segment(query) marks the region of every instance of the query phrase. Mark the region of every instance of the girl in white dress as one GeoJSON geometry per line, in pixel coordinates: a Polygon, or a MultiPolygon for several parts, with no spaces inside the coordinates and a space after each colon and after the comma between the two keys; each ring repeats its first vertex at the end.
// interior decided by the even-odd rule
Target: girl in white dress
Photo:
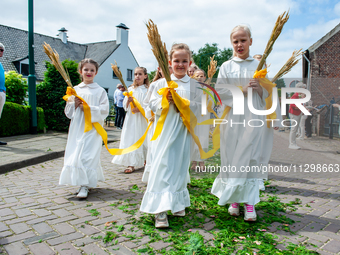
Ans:
{"type": "MultiPolygon", "coordinates": [[[[218,90],[224,106],[230,106],[231,108],[226,118],[229,122],[221,127],[221,146],[220,150],[221,160],[221,170],[224,167],[231,167],[235,172],[222,171],[215,180],[212,189],[212,194],[216,195],[219,199],[218,205],[231,204],[228,210],[231,215],[239,216],[239,203],[244,203],[245,211],[244,220],[249,221],[256,221],[256,214],[254,205],[260,201],[259,196],[259,177],[257,173],[244,171],[246,167],[250,167],[255,166],[260,167],[260,158],[262,154],[261,150],[266,150],[261,146],[262,142],[263,127],[267,129],[266,116],[255,115],[249,110],[247,102],[247,94],[248,88],[252,89],[252,97],[254,109],[265,110],[265,98],[268,97],[268,93],[259,83],[258,79],[252,79],[253,75],[257,68],[259,62],[249,56],[249,48],[252,44],[252,40],[250,30],[247,26],[240,25],[233,29],[230,36],[234,51],[234,55],[232,59],[222,64],[218,77],[218,83],[221,88],[226,84],[237,86],[241,89],[245,97],[244,104],[244,115],[233,115],[233,98],[230,90],[226,89],[218,90]],[[251,127],[256,125],[260,125],[259,122],[249,125],[248,121],[253,119],[263,121],[264,125],[261,127],[251,127]]],[[[266,152],[271,154],[271,151],[266,152]]]]}
{"type": "MultiPolygon", "coordinates": [[[[187,186],[189,175],[190,156],[191,136],[183,122],[182,118],[173,103],[171,92],[166,96],[170,104],[169,110],[165,120],[163,129],[156,141],[153,156],[148,182],[147,188],[141,204],[140,210],[147,213],[156,214],[155,219],[155,224],[157,228],[161,228],[168,227],[167,211],[171,210],[174,216],[185,216],[185,207],[190,206],[190,198],[187,186]]],[[[174,44],[170,52],[170,64],[174,72],[170,78],[178,84],[176,91],[182,98],[190,100],[190,108],[195,107],[196,103],[189,99],[195,94],[190,92],[190,82],[197,82],[191,79],[187,74],[188,67],[191,63],[191,52],[187,44],[174,44]]],[[[155,86],[150,101],[150,108],[156,115],[155,124],[156,124],[160,116],[162,110],[161,106],[162,96],[157,93],[158,90],[168,86],[165,79],[160,79],[155,86]]],[[[195,87],[199,86],[198,83],[195,87]]]]}
{"type": "MultiPolygon", "coordinates": [[[[153,80],[148,89],[147,95],[146,96],[143,102],[143,104],[145,108],[145,114],[148,119],[154,121],[154,122],[148,132],[147,137],[147,155],[146,162],[142,178],[142,182],[148,183],[148,180],[151,166],[152,162],[152,157],[153,151],[155,146],[153,145],[158,142],[156,141],[151,141],[152,138],[155,130],[156,124],[154,120],[154,114],[149,105],[150,99],[158,80],[162,78],[163,78],[163,76],[162,71],[160,67],[157,67],[157,72],[153,80]]],[[[172,69],[169,65],[169,69],[171,75],[172,73],[172,69]]]]}
{"type": "MultiPolygon", "coordinates": [[[[138,141],[143,135],[147,127],[148,123],[146,119],[142,114],[137,107],[131,108],[132,97],[128,97],[126,96],[123,102],[123,106],[127,113],[124,121],[119,148],[122,149],[126,148],[132,145],[138,141]]],[[[135,168],[139,168],[144,166],[146,158],[147,148],[147,144],[145,141],[142,146],[136,150],[127,154],[114,156],[112,163],[120,165],[127,166],[123,173],[130,173],[134,172],[135,168]]],[[[128,88],[128,93],[132,92],[134,94],[132,96],[137,100],[144,109],[143,104],[149,85],[149,81],[146,68],[142,67],[137,67],[134,71],[134,81],[132,85],[128,88]]]]}
{"type": "MultiPolygon", "coordinates": [[[[209,135],[210,125],[197,125],[195,129],[195,133],[198,137],[200,141],[203,151],[207,151],[209,147],[209,135]]],[[[202,171],[203,171],[205,166],[204,164],[204,160],[202,159],[201,158],[200,154],[199,149],[196,143],[192,140],[191,158],[192,164],[191,169],[195,171],[197,171],[197,163],[199,164],[198,168],[202,171]]],[[[198,82],[204,83],[206,80],[206,74],[204,70],[198,69],[194,72],[194,79],[198,80],[198,82]]],[[[210,113],[207,111],[206,115],[202,115],[201,112],[197,113],[196,118],[197,116],[197,123],[203,122],[204,121],[210,119],[210,113]]],[[[206,101],[208,106],[209,100],[209,95],[197,88],[198,97],[201,97],[203,93],[205,97],[206,95],[207,100],[206,101]]],[[[199,85],[203,88],[205,86],[201,85],[199,85]]]]}
{"type": "MultiPolygon", "coordinates": [[[[97,181],[104,181],[103,171],[100,162],[100,156],[102,145],[102,139],[94,127],[89,131],[84,133],[85,120],[82,101],[78,98],[71,96],[66,103],[65,112],[66,116],[71,120],[65,153],[64,164],[60,177],[59,185],[80,185],[81,187],[78,192],[77,198],[86,198],[88,194],[88,188],[95,188],[97,185],[97,181]]],[[[97,122],[102,125],[109,112],[109,103],[106,91],[96,83],[93,80],[98,71],[99,64],[91,59],[84,59],[79,64],[79,71],[82,77],[82,83],[74,87],[77,95],[85,100],[89,106],[91,111],[91,123],[97,122]]]]}

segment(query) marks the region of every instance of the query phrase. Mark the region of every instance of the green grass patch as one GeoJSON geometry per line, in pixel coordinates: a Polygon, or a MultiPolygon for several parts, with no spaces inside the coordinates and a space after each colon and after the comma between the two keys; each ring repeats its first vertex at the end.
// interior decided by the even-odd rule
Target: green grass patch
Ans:
{"type": "MultiPolygon", "coordinates": [[[[162,250],[156,252],[163,254],[193,254],[197,255],[214,254],[231,254],[231,253],[244,254],[318,254],[310,251],[303,245],[288,244],[287,250],[281,251],[275,247],[278,243],[273,234],[267,232],[268,227],[275,222],[280,223],[280,229],[293,233],[289,227],[294,221],[284,215],[285,210],[293,211],[295,207],[301,201],[293,201],[289,203],[284,203],[274,194],[269,194],[261,191],[261,196],[266,199],[256,205],[256,209],[259,214],[257,222],[245,222],[242,216],[238,217],[230,216],[227,210],[229,206],[218,206],[218,198],[210,193],[214,178],[205,177],[200,179],[193,179],[188,187],[190,193],[191,205],[186,211],[186,217],[180,217],[168,216],[170,226],[169,229],[161,230],[155,228],[153,216],[146,214],[137,219],[130,219],[129,223],[134,225],[150,238],[150,243],[160,241],[169,242],[173,243],[170,250],[162,250]],[[215,237],[208,242],[204,243],[204,238],[200,232],[207,234],[208,232],[215,237]],[[204,224],[216,224],[212,231],[204,231],[204,224]],[[162,236],[165,232],[167,237],[162,236]]],[[[148,246],[136,252],[143,253],[145,249],[148,254],[156,254],[155,250],[148,246]]],[[[134,239],[132,235],[127,235],[128,238],[134,239]]],[[[244,208],[241,206],[241,215],[244,208]]]]}
{"type": "Polygon", "coordinates": [[[100,212],[97,211],[97,209],[91,209],[87,211],[92,214],[90,215],[92,216],[96,216],[100,215],[100,212]]]}

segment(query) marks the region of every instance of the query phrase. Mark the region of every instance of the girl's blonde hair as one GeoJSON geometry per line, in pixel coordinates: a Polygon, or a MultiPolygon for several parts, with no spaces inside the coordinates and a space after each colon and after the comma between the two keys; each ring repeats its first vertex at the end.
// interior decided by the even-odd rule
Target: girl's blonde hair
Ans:
{"type": "MultiPolygon", "coordinates": [[[[239,25],[235,26],[232,30],[230,34],[230,40],[232,43],[232,37],[233,33],[234,33],[240,30],[244,30],[249,36],[249,38],[253,38],[251,36],[251,31],[249,26],[245,25],[239,25]]],[[[233,51],[233,56],[236,56],[236,52],[233,51]]]]}
{"type": "Polygon", "coordinates": [[[206,76],[207,78],[206,72],[202,69],[199,69],[195,70],[193,77],[194,76],[195,78],[198,72],[203,72],[205,78],[206,76]]]}
{"type": "Polygon", "coordinates": [[[154,82],[160,79],[161,77],[162,79],[162,75],[160,70],[158,68],[156,71],[156,74],[153,79],[152,82],[154,82]]]}
{"type": "Polygon", "coordinates": [[[187,51],[187,52],[189,55],[189,59],[191,62],[192,56],[192,52],[190,50],[189,46],[187,44],[183,43],[176,43],[172,45],[169,56],[171,62],[172,58],[172,56],[175,51],[178,50],[183,50],[187,51]]]}
{"type": "MultiPolygon", "coordinates": [[[[143,82],[143,84],[144,84],[146,88],[148,88],[150,83],[149,82],[148,74],[147,73],[147,69],[144,67],[136,67],[134,71],[138,70],[136,69],[141,69],[146,77],[143,82]]],[[[135,80],[134,80],[131,86],[134,88],[137,88],[138,86],[138,85],[135,80]]]]}
{"type": "Polygon", "coordinates": [[[253,57],[255,60],[257,57],[261,59],[263,56],[264,55],[259,54],[255,54],[253,57]]]}
{"type": "Polygon", "coordinates": [[[97,73],[98,72],[99,66],[99,64],[94,60],[90,58],[86,58],[82,60],[81,60],[78,65],[78,71],[80,72],[86,63],[89,63],[94,65],[96,69],[97,73]]]}

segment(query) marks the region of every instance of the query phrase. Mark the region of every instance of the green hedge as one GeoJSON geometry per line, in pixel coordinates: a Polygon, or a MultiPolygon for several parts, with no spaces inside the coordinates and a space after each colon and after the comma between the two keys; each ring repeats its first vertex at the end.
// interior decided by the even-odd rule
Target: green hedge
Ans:
{"type": "MultiPolygon", "coordinates": [[[[16,103],[6,102],[3,109],[2,115],[0,121],[0,136],[10,136],[15,135],[26,134],[30,133],[31,109],[31,107],[17,104],[16,103]]],[[[38,115],[37,128],[38,132],[42,132],[46,126],[45,123],[45,118],[44,113],[42,108],[37,107],[37,117],[38,115]]]]}

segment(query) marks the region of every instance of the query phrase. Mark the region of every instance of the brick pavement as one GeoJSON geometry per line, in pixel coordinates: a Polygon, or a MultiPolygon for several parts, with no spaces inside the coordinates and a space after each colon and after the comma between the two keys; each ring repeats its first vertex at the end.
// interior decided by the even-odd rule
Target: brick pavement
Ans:
{"type": "MultiPolygon", "coordinates": [[[[132,216],[123,212],[110,204],[121,202],[127,199],[134,200],[139,206],[143,192],[130,190],[135,183],[142,189],[146,187],[141,182],[142,170],[137,170],[134,174],[127,175],[123,173],[123,168],[115,166],[110,163],[112,157],[103,147],[102,160],[106,181],[99,183],[98,188],[91,191],[89,196],[85,201],[75,198],[76,187],[58,186],[58,179],[63,162],[63,158],[48,161],[16,170],[0,176],[0,254],[109,254],[134,254],[137,249],[149,242],[149,238],[138,231],[132,229],[133,226],[127,224],[128,218],[132,216]],[[109,246],[103,243],[102,239],[94,239],[93,237],[104,236],[106,231],[104,224],[111,221],[117,221],[117,225],[125,225],[124,231],[118,233],[117,242],[114,246],[109,246]],[[137,242],[131,241],[122,234],[133,234],[142,238],[137,242]],[[94,209],[101,214],[92,216],[88,211],[94,209]]],[[[323,254],[336,254],[340,252],[340,220],[340,180],[338,174],[275,173],[268,176],[272,179],[271,186],[276,187],[278,195],[285,203],[299,198],[298,211],[286,215],[296,221],[292,227],[294,234],[277,229],[275,222],[268,232],[275,233],[278,237],[278,248],[284,249],[284,245],[290,242],[294,243],[305,242],[313,244],[309,249],[314,249],[323,254]]],[[[327,140],[322,138],[316,143],[312,140],[307,140],[301,143],[303,150],[293,151],[288,149],[288,133],[280,133],[276,132],[271,163],[277,165],[316,163],[323,164],[340,163],[340,156],[327,146],[327,140]]],[[[203,229],[197,229],[204,237],[208,241],[213,238],[214,222],[205,223],[203,229]]],[[[150,245],[156,249],[169,248],[173,244],[161,241],[150,245]]],[[[336,146],[340,141],[333,141],[332,145],[336,146]]],[[[114,142],[110,147],[118,146],[114,142]]],[[[137,213],[136,218],[141,214],[137,213]]]]}
{"type": "MultiPolygon", "coordinates": [[[[6,146],[0,146],[0,174],[27,166],[36,164],[61,157],[64,155],[65,148],[67,140],[67,133],[61,132],[50,131],[45,134],[39,134],[33,135],[29,134],[25,135],[6,137],[2,137],[1,140],[8,143],[6,146]]],[[[108,135],[108,143],[119,140],[121,131],[111,127],[105,127],[108,135]]]]}

